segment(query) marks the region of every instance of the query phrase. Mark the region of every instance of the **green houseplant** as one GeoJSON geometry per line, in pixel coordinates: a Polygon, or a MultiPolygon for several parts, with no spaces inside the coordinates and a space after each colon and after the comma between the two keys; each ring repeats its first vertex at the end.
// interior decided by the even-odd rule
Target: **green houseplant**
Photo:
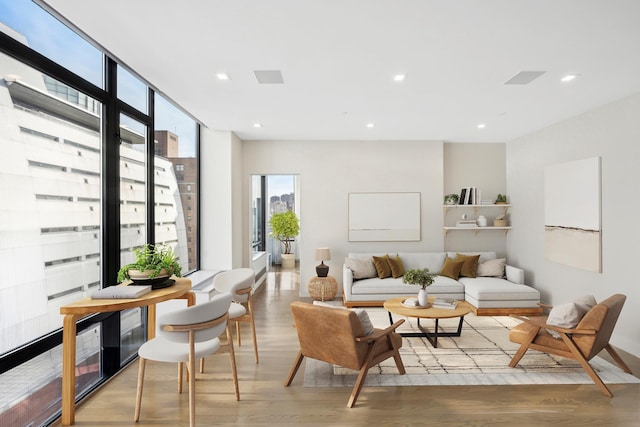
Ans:
{"type": "Polygon", "coordinates": [[[268,234],[272,237],[281,242],[283,248],[282,253],[282,264],[283,268],[291,268],[295,267],[295,255],[291,253],[293,238],[299,234],[299,221],[296,215],[293,211],[285,211],[287,212],[276,213],[272,215],[269,221],[272,231],[268,234]]]}
{"type": "Polygon", "coordinates": [[[422,269],[413,269],[406,271],[403,277],[403,283],[409,284],[416,285],[420,286],[421,288],[418,294],[418,301],[419,305],[424,307],[428,305],[428,295],[425,289],[433,283],[435,274],[429,272],[429,268],[424,268],[422,269]]]}
{"type": "Polygon", "coordinates": [[[495,204],[507,204],[507,196],[502,194],[498,194],[496,198],[495,204]]]}
{"type": "Polygon", "coordinates": [[[124,266],[119,270],[117,278],[118,282],[134,278],[142,278],[153,279],[159,277],[175,275],[181,277],[181,267],[172,248],[165,245],[156,245],[146,244],[143,246],[135,249],[136,261],[124,266]]]}

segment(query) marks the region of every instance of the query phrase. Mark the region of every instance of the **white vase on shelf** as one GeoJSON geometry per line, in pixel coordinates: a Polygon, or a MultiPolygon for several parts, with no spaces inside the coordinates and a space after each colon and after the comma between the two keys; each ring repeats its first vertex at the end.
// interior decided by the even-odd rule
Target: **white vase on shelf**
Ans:
{"type": "Polygon", "coordinates": [[[420,289],[418,295],[418,302],[420,306],[427,306],[428,304],[428,294],[426,289],[420,289]]]}

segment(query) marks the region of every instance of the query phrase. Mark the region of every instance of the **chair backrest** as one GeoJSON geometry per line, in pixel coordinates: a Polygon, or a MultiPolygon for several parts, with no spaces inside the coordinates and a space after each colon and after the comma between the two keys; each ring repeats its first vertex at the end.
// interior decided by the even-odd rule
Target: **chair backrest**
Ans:
{"type": "Polygon", "coordinates": [[[368,344],[363,342],[356,342],[354,338],[365,336],[361,322],[354,311],[319,306],[296,301],[290,304],[300,344],[300,350],[304,356],[315,359],[357,370],[361,368],[367,354],[368,344]]]}
{"type": "Polygon", "coordinates": [[[587,360],[589,360],[596,355],[608,344],[613,331],[627,296],[620,294],[615,294],[597,304],[588,311],[576,327],[578,329],[593,329],[599,331],[594,335],[588,335],[574,336],[574,341],[587,360]]]}
{"type": "Polygon", "coordinates": [[[249,296],[248,294],[237,294],[236,291],[253,287],[255,280],[255,273],[253,269],[247,268],[239,268],[221,272],[214,276],[213,283],[214,288],[219,291],[231,293],[234,301],[239,303],[246,302],[249,296]]]}
{"type": "MultiPolygon", "coordinates": [[[[158,335],[163,337],[170,341],[181,343],[189,343],[189,336],[188,332],[181,332],[163,330],[163,325],[187,325],[201,323],[217,319],[223,316],[227,313],[232,300],[231,294],[227,293],[224,293],[213,296],[208,302],[181,309],[159,316],[158,321],[160,328],[158,335]]],[[[201,342],[210,340],[218,337],[225,329],[227,321],[225,321],[213,327],[196,331],[194,335],[194,342],[201,342]]]]}

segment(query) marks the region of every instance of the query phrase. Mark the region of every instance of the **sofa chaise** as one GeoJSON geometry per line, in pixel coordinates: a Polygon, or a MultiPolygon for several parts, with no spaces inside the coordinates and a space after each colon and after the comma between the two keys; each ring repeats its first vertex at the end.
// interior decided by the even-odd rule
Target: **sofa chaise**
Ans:
{"type": "Polygon", "coordinates": [[[381,306],[385,300],[395,297],[417,295],[418,286],[403,283],[401,276],[381,279],[377,274],[372,275],[369,262],[373,263],[374,257],[383,257],[387,255],[392,259],[399,258],[404,269],[428,268],[430,272],[437,273],[433,284],[427,288],[428,294],[432,296],[468,301],[476,315],[538,315],[542,313],[539,291],[524,284],[524,270],[506,264],[504,259],[498,259],[495,252],[399,252],[397,253],[349,253],[343,267],[343,299],[346,307],[364,306],[381,306]],[[460,258],[476,256],[477,268],[472,274],[467,273],[467,277],[452,275],[443,271],[444,263],[460,258]],[[449,278],[439,273],[449,274],[449,278]]]}

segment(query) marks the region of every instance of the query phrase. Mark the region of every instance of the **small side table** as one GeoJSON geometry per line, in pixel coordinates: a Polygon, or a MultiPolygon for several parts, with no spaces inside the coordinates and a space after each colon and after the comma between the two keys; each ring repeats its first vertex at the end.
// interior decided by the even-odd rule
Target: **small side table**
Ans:
{"type": "Polygon", "coordinates": [[[337,293],[338,287],[337,282],[335,278],[331,276],[325,277],[313,277],[309,280],[308,285],[308,292],[311,297],[315,300],[325,301],[326,300],[333,300],[337,293]]]}

